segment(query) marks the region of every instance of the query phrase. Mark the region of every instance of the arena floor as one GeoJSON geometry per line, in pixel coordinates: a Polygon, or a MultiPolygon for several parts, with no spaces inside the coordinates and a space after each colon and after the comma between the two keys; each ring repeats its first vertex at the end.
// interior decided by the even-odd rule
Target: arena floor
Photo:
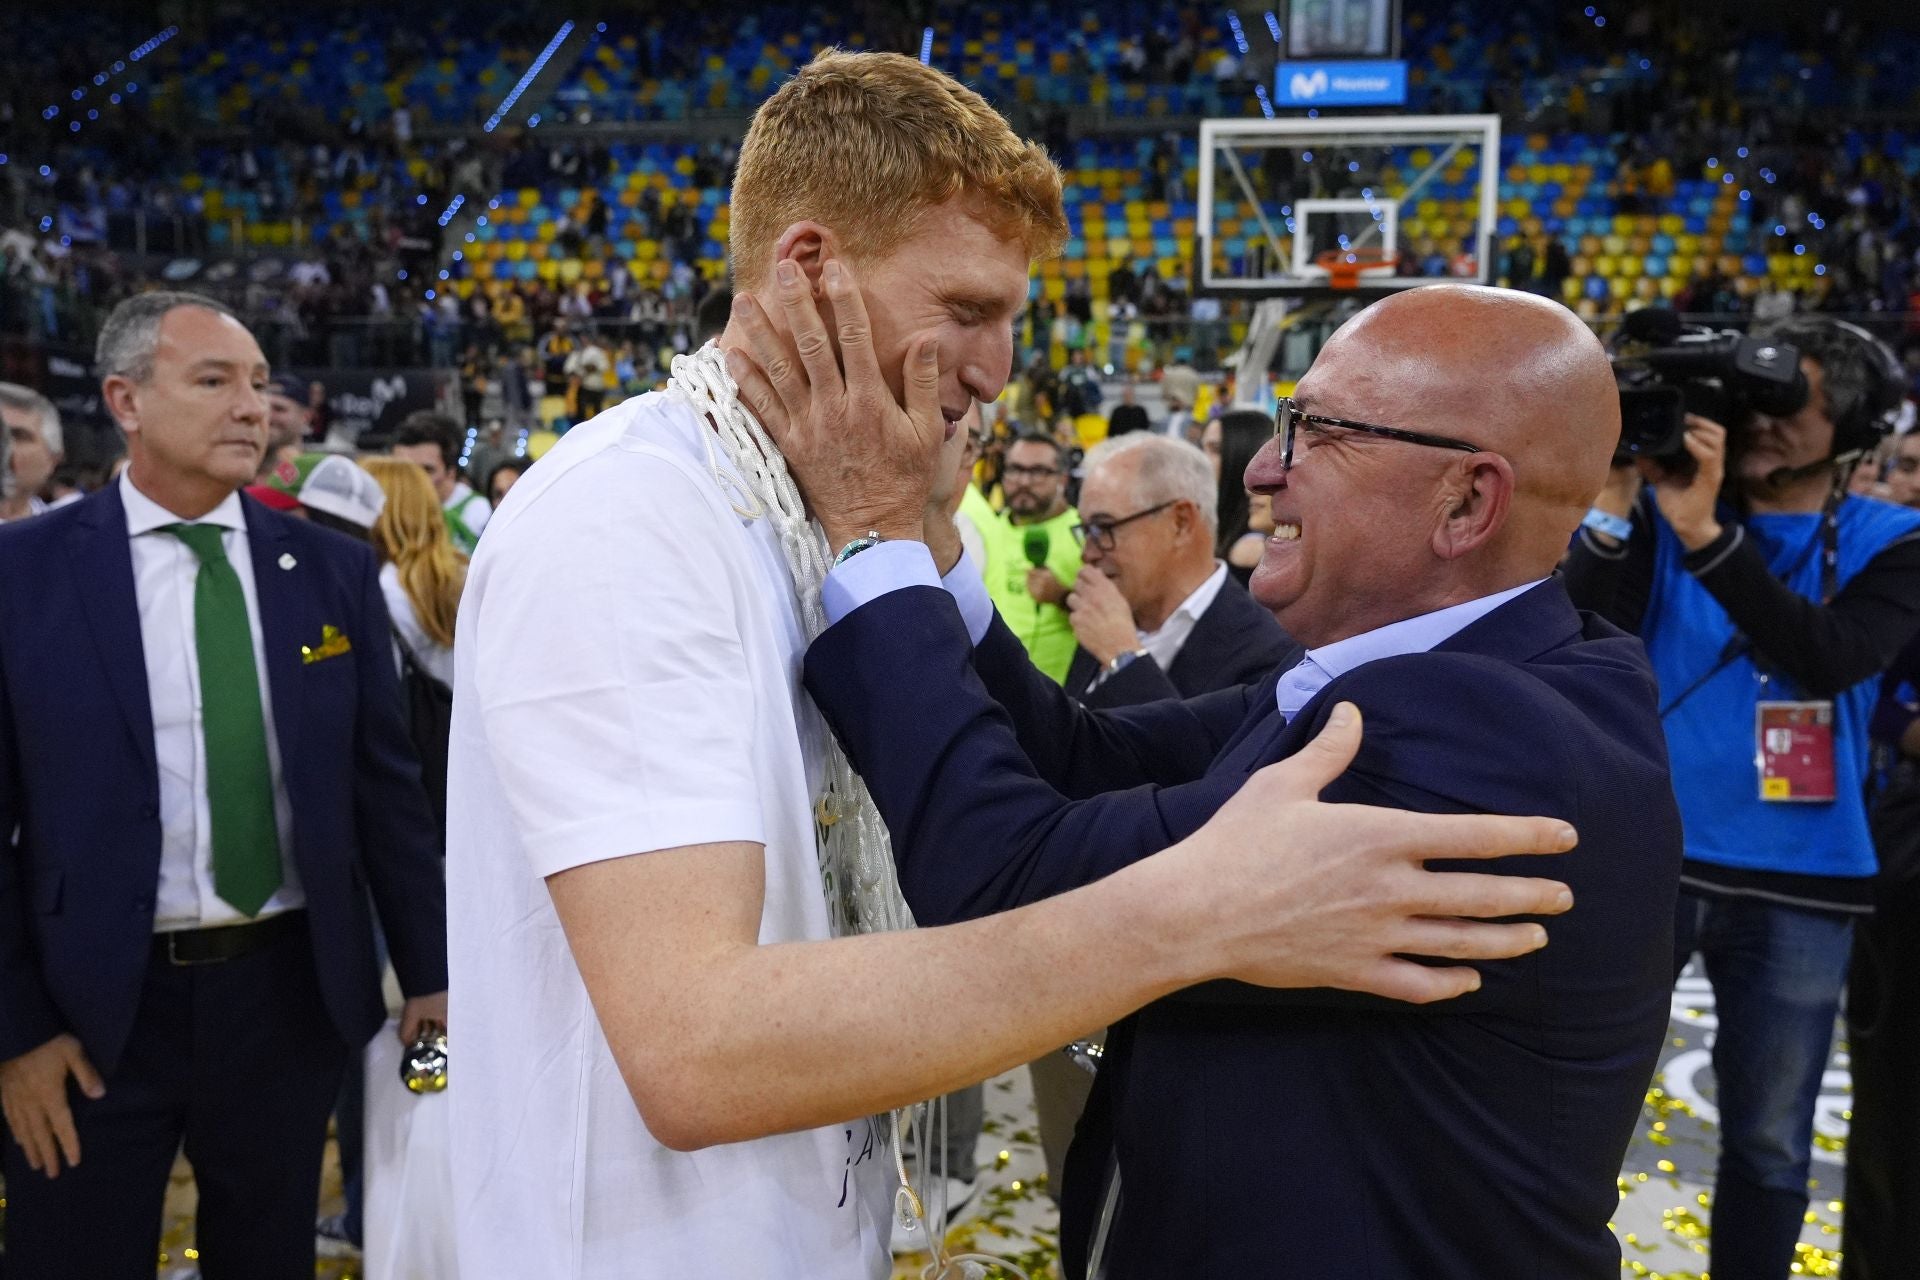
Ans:
{"type": "MultiPolygon", "coordinates": [[[[1655,1280],[1702,1280],[1709,1236],[1711,1182],[1716,1153],[1714,1093],[1707,1048],[1714,1025],[1713,997],[1704,980],[1689,973],[1676,987],[1667,1045],[1621,1179],[1622,1203],[1614,1224],[1622,1240],[1623,1275],[1655,1280]]],[[[1011,1260],[1035,1280],[1055,1276],[1057,1215],[1044,1190],[1044,1166],[1035,1128],[1030,1089],[1024,1068],[990,1081],[986,1095],[987,1120],[980,1147],[980,1168],[989,1185],[982,1189],[979,1214],[950,1235],[950,1250],[987,1252],[1011,1260]]],[[[1838,1276],[1849,1080],[1844,1043],[1837,1043],[1816,1123],[1813,1205],[1802,1238],[1799,1274],[1817,1278],[1838,1276]]],[[[190,1252],[194,1196],[190,1172],[184,1162],[177,1166],[159,1272],[160,1280],[192,1280],[196,1273],[190,1252]]],[[[325,1213],[339,1209],[339,1178],[331,1147],[324,1176],[325,1213]]],[[[356,1263],[321,1262],[316,1280],[362,1280],[356,1263]]],[[[918,1280],[927,1257],[897,1258],[894,1280],[918,1280]]],[[[1319,1253],[1338,1248],[1338,1225],[1311,1246],[1319,1253]]],[[[1489,1240],[1488,1254],[1497,1255],[1499,1242],[1489,1240]]]]}

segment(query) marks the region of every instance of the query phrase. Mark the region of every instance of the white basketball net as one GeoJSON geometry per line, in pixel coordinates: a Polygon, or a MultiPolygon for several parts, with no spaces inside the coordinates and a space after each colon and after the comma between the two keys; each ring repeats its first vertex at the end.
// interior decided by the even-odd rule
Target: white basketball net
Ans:
{"type": "MultiPolygon", "coordinates": [[[[820,589],[831,566],[824,533],[809,516],[784,459],[762,426],[740,402],[737,388],[716,345],[712,343],[672,360],[670,387],[717,428],[706,436],[716,481],[733,492],[734,509],[745,519],[768,519],[777,534],[788,567],[803,633],[809,642],[826,629],[820,589]],[[716,439],[741,481],[724,473],[711,453],[716,439]]],[[[860,776],[853,770],[837,740],[829,733],[822,791],[815,804],[817,853],[833,936],[911,928],[915,922],[898,886],[888,832],[860,776]]]]}
{"type": "MultiPolygon", "coordinates": [[[[780,540],[804,634],[810,642],[827,628],[820,590],[831,565],[824,533],[806,513],[804,502],[780,452],[762,426],[743,405],[717,345],[711,342],[672,361],[669,388],[716,427],[705,435],[711,471],[742,519],[769,519],[780,540]],[[713,452],[716,440],[740,479],[725,472],[713,452]]],[[[913,928],[915,922],[899,888],[887,830],[861,777],[853,770],[836,738],[829,732],[822,790],[815,804],[817,855],[833,936],[913,928]]],[[[928,1280],[984,1276],[983,1263],[993,1262],[1019,1278],[1025,1274],[1005,1260],[982,1254],[949,1255],[940,1225],[945,1221],[945,1177],[927,1177],[929,1148],[940,1148],[945,1127],[944,1098],[892,1113],[891,1124],[897,1178],[896,1213],[903,1221],[921,1220],[934,1258],[922,1274],[928,1280]],[[905,1166],[900,1134],[911,1112],[921,1133],[922,1188],[916,1190],[905,1166]]]]}

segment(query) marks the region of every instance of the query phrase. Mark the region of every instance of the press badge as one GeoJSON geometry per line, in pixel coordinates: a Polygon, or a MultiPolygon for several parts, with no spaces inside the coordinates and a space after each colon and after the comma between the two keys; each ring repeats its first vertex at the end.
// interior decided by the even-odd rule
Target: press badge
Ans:
{"type": "Polygon", "coordinates": [[[1760,800],[1780,802],[1831,802],[1837,798],[1832,701],[1761,701],[1756,706],[1756,742],[1760,800]]]}

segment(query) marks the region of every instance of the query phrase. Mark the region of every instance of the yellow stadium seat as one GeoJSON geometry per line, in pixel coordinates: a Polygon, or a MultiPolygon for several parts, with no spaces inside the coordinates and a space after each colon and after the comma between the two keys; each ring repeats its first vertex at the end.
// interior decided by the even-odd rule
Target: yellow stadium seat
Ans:
{"type": "Polygon", "coordinates": [[[1603,241],[1604,250],[1607,255],[1617,257],[1627,253],[1627,239],[1624,234],[1616,233],[1605,237],[1603,241]]]}
{"type": "Polygon", "coordinates": [[[1613,235],[1623,237],[1631,233],[1633,229],[1633,216],[1621,214],[1613,217],[1611,225],[1613,235]]]}
{"type": "Polygon", "coordinates": [[[1631,278],[1641,278],[1644,274],[1644,263],[1642,257],[1629,255],[1617,260],[1617,271],[1619,275],[1631,278]]]}
{"type": "Polygon", "coordinates": [[[1626,277],[1618,276],[1610,280],[1609,287],[1611,296],[1617,300],[1623,300],[1631,296],[1634,282],[1626,277]]]}
{"type": "Polygon", "coordinates": [[[1606,278],[1612,278],[1617,274],[1618,266],[1615,258],[1608,256],[1601,256],[1593,260],[1593,274],[1606,278]]]}
{"type": "Polygon", "coordinates": [[[1685,281],[1671,275],[1659,282],[1659,288],[1662,298],[1673,299],[1685,286],[1685,281]]]}
{"type": "Polygon", "coordinates": [[[1562,287],[1563,300],[1571,304],[1581,298],[1583,287],[1581,275],[1569,275],[1563,280],[1562,287]]]}

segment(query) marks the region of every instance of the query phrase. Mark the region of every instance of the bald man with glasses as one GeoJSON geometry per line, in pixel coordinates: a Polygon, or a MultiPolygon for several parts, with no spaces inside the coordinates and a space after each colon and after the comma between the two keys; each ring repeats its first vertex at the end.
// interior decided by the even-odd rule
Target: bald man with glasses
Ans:
{"type": "MultiPolygon", "coordinates": [[[[963,573],[940,579],[959,554],[938,518],[922,515],[897,441],[822,432],[812,398],[789,387],[749,386],[756,403],[785,404],[802,423],[768,421],[833,546],[878,532],[828,578],[830,625],[806,655],[805,680],[889,822],[902,889],[922,926],[965,920],[1064,892],[1156,855],[1218,811],[1256,769],[1297,753],[1343,700],[1361,708],[1367,731],[1358,759],[1322,796],[1419,812],[1550,813],[1579,827],[1580,847],[1550,864],[1573,891],[1545,949],[1482,967],[1482,985],[1459,999],[1422,1007],[1330,990],[1279,993],[1216,982],[1171,995],[1115,1025],[1067,1166],[1061,1240],[1067,1275],[1139,1280],[1169,1274],[1353,1280],[1611,1280],[1619,1271],[1616,1180],[1665,1031],[1681,839],[1650,667],[1639,641],[1571,605],[1554,568],[1604,480],[1619,431],[1617,390],[1601,344],[1564,307],[1518,292],[1443,284],[1397,294],[1364,310],[1329,339],[1245,475],[1248,489],[1271,498],[1276,523],[1251,591],[1306,650],[1253,683],[1191,699],[1090,712],[1042,677],[963,573]],[[901,511],[878,513],[860,497],[900,483],[901,511]]],[[[1439,962],[1450,948],[1439,936],[1407,952],[1439,962]]],[[[1490,863],[1512,875],[1541,870],[1537,858],[1490,863]]]]}

